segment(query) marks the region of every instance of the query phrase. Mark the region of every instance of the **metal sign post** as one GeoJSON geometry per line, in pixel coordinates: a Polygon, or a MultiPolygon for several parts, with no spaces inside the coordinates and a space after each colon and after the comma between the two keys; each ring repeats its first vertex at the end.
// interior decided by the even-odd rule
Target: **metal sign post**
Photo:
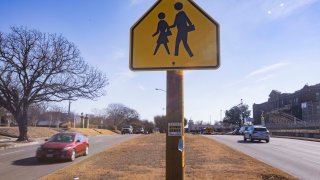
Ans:
{"type": "Polygon", "coordinates": [[[166,116],[168,124],[168,129],[166,137],[166,180],[180,180],[184,179],[184,166],[185,168],[184,159],[184,113],[183,108],[184,110],[183,103],[183,79],[184,75],[182,70],[178,71],[167,71],[167,109],[166,116]]]}
{"type": "Polygon", "coordinates": [[[190,70],[217,69],[220,65],[220,31],[219,24],[202,9],[192,0],[157,0],[153,6],[130,28],[130,45],[129,66],[132,71],[148,71],[163,70],[167,71],[167,101],[166,116],[168,124],[168,130],[166,136],[166,180],[180,180],[184,179],[184,122],[183,99],[183,70],[190,70]]]}

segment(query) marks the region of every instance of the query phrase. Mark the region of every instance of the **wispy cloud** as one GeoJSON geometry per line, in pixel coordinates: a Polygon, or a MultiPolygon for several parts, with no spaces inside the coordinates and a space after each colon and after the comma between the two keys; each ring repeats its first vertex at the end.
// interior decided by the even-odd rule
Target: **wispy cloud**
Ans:
{"type": "Polygon", "coordinates": [[[276,0],[271,0],[269,1],[265,1],[267,2],[263,5],[263,9],[268,15],[268,16],[274,19],[286,17],[301,9],[313,4],[314,3],[318,1],[319,0],[280,0],[282,1],[276,0]]]}
{"type": "Polygon", "coordinates": [[[115,77],[122,78],[126,78],[131,79],[135,77],[135,73],[130,70],[128,70],[114,74],[117,76],[115,77]]]}
{"type": "Polygon", "coordinates": [[[118,51],[114,53],[114,55],[113,59],[118,61],[119,60],[120,60],[126,57],[126,53],[125,55],[124,51],[118,51]]]}
{"type": "Polygon", "coordinates": [[[140,4],[148,0],[130,0],[130,6],[134,6],[138,4],[140,4]]]}
{"type": "Polygon", "coordinates": [[[269,80],[274,78],[277,76],[275,74],[272,74],[265,76],[257,80],[256,83],[261,83],[261,82],[269,80]]]}
{"type": "Polygon", "coordinates": [[[138,87],[141,91],[145,91],[146,89],[143,85],[139,84],[138,87]]]}
{"type": "Polygon", "coordinates": [[[283,63],[278,63],[263,67],[254,71],[253,71],[246,76],[246,78],[252,77],[258,75],[269,73],[272,71],[283,68],[284,67],[289,65],[289,63],[285,63],[281,62],[283,63]]]}

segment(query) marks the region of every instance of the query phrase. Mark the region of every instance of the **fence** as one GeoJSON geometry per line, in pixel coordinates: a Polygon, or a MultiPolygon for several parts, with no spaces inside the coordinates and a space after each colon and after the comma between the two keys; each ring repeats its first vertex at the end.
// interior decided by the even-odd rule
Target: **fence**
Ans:
{"type": "Polygon", "coordinates": [[[303,117],[304,121],[291,115],[286,113],[280,112],[272,112],[267,115],[268,119],[268,120],[265,125],[270,131],[272,135],[281,136],[291,136],[295,137],[312,138],[320,138],[320,119],[316,119],[315,120],[314,115],[312,119],[306,119],[303,117]]]}

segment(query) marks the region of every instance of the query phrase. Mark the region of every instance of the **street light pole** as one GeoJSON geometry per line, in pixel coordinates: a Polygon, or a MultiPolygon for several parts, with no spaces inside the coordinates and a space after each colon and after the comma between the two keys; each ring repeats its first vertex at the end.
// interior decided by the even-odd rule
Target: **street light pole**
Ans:
{"type": "Polygon", "coordinates": [[[159,91],[168,92],[164,90],[162,90],[164,89],[155,88],[155,90],[159,91]]]}
{"type": "MultiPolygon", "coordinates": [[[[159,88],[155,88],[156,91],[161,91],[166,93],[168,92],[164,90],[159,88]]],[[[166,108],[162,108],[162,110],[166,110],[166,108]]]]}
{"type": "Polygon", "coordinates": [[[243,100],[242,98],[241,100],[241,106],[240,107],[242,120],[242,124],[244,125],[244,118],[242,110],[243,100]]]}

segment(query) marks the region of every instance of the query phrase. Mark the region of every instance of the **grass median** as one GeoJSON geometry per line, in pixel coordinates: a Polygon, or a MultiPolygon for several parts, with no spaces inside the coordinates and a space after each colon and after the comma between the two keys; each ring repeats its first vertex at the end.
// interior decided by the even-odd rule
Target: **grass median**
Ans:
{"type": "MultiPolygon", "coordinates": [[[[161,134],[153,134],[151,135],[143,135],[121,144],[115,146],[107,150],[82,161],[78,163],[57,171],[43,178],[44,179],[71,179],[78,177],[81,179],[158,179],[165,179],[165,135],[161,134]]],[[[186,135],[186,179],[274,179],[295,179],[295,178],[277,169],[263,163],[238,151],[232,149],[218,142],[196,135],[186,135]]]]}

